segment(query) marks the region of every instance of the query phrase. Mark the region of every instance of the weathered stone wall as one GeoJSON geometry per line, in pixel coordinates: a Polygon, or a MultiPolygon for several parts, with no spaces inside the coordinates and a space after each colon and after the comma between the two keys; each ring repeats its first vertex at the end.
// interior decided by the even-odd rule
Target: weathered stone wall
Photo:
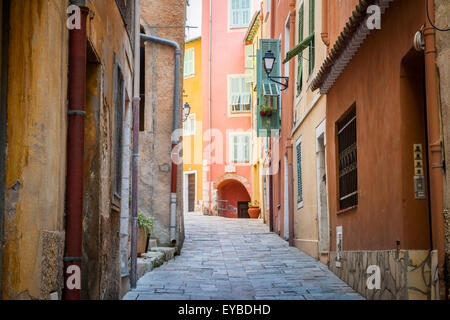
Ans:
{"type": "MultiPolygon", "coordinates": [[[[449,168],[450,160],[450,32],[436,31],[437,63],[440,85],[439,89],[440,93],[440,103],[442,115],[442,122],[445,158],[447,167],[446,174],[444,202],[444,212],[446,251],[446,260],[447,284],[450,285],[450,211],[450,172],[449,168]]],[[[442,29],[450,27],[450,6],[447,0],[435,0],[435,25],[442,29]]]]}
{"type": "MultiPolygon", "coordinates": [[[[85,173],[83,239],[83,255],[84,261],[82,294],[85,299],[116,299],[120,297],[121,286],[128,284],[121,280],[120,238],[122,217],[129,217],[129,186],[122,181],[123,192],[116,198],[113,194],[113,164],[115,152],[113,143],[115,135],[115,93],[117,86],[115,76],[119,69],[124,79],[124,93],[123,118],[127,119],[126,115],[130,110],[133,91],[133,53],[130,40],[118,7],[111,1],[90,0],[85,3],[92,12],[87,24],[89,47],[88,58],[86,122],[85,129],[85,173]]],[[[130,126],[123,123],[122,141],[123,145],[122,164],[130,164],[130,144],[125,142],[124,137],[130,136],[130,126]]],[[[129,167],[122,170],[122,174],[131,171],[129,167]]],[[[123,228],[128,227],[129,223],[125,220],[123,228]]]]}
{"type": "Polygon", "coordinates": [[[432,273],[432,261],[430,251],[426,250],[393,250],[389,251],[342,251],[341,267],[336,267],[336,252],[330,252],[330,269],[340,278],[365,297],[371,300],[426,300],[432,298],[432,287],[431,283],[432,273]],[[375,289],[369,290],[366,285],[368,277],[367,268],[372,265],[380,267],[381,279],[381,285],[379,290],[375,289]]]}
{"type": "MultiPolygon", "coordinates": [[[[154,237],[159,240],[161,245],[170,245],[170,206],[171,168],[172,164],[171,155],[171,137],[173,129],[174,56],[174,48],[146,42],[145,65],[145,117],[144,130],[140,135],[139,186],[139,213],[155,218],[154,237]]],[[[150,0],[141,1],[141,22],[147,34],[175,41],[180,45],[182,56],[181,62],[183,62],[185,27],[186,0],[170,0],[164,1],[150,0]]],[[[182,209],[183,207],[182,184],[183,167],[181,163],[178,167],[177,217],[177,245],[181,246],[184,239],[184,233],[182,209]]],[[[180,121],[177,127],[181,128],[182,87],[183,72],[181,69],[180,80],[180,121]]]]}

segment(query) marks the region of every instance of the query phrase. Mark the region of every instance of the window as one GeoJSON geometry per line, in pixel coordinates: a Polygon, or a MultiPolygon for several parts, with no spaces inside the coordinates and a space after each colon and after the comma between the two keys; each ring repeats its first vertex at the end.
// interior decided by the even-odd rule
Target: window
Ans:
{"type": "Polygon", "coordinates": [[[116,56],[115,57],[115,68],[114,91],[114,130],[113,137],[114,145],[113,168],[114,172],[113,191],[116,198],[120,199],[121,192],[122,172],[123,132],[124,111],[125,97],[125,91],[124,78],[120,68],[117,63],[116,56]]]}
{"type": "Polygon", "coordinates": [[[186,136],[191,136],[195,135],[196,131],[196,119],[195,114],[190,114],[188,118],[183,124],[183,135],[186,136]]]}
{"type": "Polygon", "coordinates": [[[297,142],[296,148],[297,164],[297,203],[299,208],[303,206],[303,192],[302,171],[302,142],[301,137],[297,142]]]}
{"type": "Polygon", "coordinates": [[[195,53],[194,48],[191,48],[185,51],[184,66],[184,77],[186,77],[191,76],[195,74],[195,53]]]}
{"type": "Polygon", "coordinates": [[[231,163],[250,163],[250,134],[243,133],[230,134],[231,144],[231,163]]]}
{"type": "MultiPolygon", "coordinates": [[[[297,83],[297,97],[301,93],[303,85],[303,53],[302,53],[298,55],[298,64],[297,83]]],[[[302,4],[299,10],[299,28],[298,32],[299,32],[298,38],[299,38],[298,42],[300,43],[303,41],[304,37],[304,5],[302,4]]]]}
{"type": "MultiPolygon", "coordinates": [[[[315,0],[310,0],[309,3],[309,35],[313,35],[315,31],[315,0]]],[[[313,37],[312,41],[309,47],[309,75],[311,74],[314,68],[315,64],[315,37],[313,37]]]]}
{"type": "Polygon", "coordinates": [[[267,0],[266,8],[267,14],[270,14],[271,10],[271,0],[267,0]]]}
{"type": "Polygon", "coordinates": [[[230,18],[230,28],[243,28],[248,26],[251,20],[251,15],[250,0],[230,0],[230,10],[229,14],[230,18]]]}
{"type": "Polygon", "coordinates": [[[251,111],[251,83],[246,82],[246,78],[244,74],[243,76],[234,76],[229,78],[229,101],[232,113],[249,112],[251,111]]]}
{"type": "Polygon", "coordinates": [[[356,106],[353,106],[345,117],[337,124],[338,134],[339,170],[339,200],[340,210],[348,209],[357,205],[358,203],[358,192],[357,169],[357,139],[356,106]]]}

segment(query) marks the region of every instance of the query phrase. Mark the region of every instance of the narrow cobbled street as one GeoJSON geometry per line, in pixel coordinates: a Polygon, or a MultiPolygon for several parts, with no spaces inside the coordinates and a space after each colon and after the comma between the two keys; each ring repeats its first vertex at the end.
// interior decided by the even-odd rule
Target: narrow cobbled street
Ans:
{"type": "Polygon", "coordinates": [[[192,214],[185,216],[186,239],[181,255],[149,273],[139,280],[137,289],[127,294],[124,299],[129,300],[246,300],[277,299],[281,300],[340,299],[362,299],[362,297],[329,271],[326,266],[298,250],[291,247],[277,235],[269,232],[268,227],[259,220],[229,219],[192,214]]]}

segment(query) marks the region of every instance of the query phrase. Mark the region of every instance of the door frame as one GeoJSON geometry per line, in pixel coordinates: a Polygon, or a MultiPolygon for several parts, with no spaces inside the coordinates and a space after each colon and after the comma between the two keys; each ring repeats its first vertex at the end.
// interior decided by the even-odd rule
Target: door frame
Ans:
{"type": "Polygon", "coordinates": [[[283,189],[283,208],[284,228],[284,232],[283,237],[285,240],[289,240],[290,233],[289,208],[289,178],[288,161],[288,157],[287,152],[284,157],[283,183],[284,184],[283,189]]]}
{"type": "Polygon", "coordinates": [[[316,183],[317,209],[318,231],[318,248],[319,254],[324,253],[328,253],[330,249],[330,219],[328,197],[328,176],[327,172],[326,149],[326,120],[323,120],[320,125],[316,129],[316,183]],[[327,207],[325,211],[327,216],[328,231],[326,231],[328,236],[327,242],[325,248],[321,248],[321,237],[322,223],[321,225],[322,206],[320,190],[321,178],[319,175],[320,165],[320,159],[318,155],[320,151],[319,148],[319,141],[323,136],[324,160],[324,169],[326,177],[326,197],[327,201],[326,205],[327,207]]]}
{"type": "MultiPolygon", "coordinates": [[[[188,211],[189,207],[188,205],[189,197],[189,185],[188,176],[192,174],[196,175],[195,176],[195,193],[194,202],[197,202],[197,191],[198,183],[197,179],[198,175],[196,170],[192,170],[194,171],[185,171],[183,174],[183,211],[185,214],[190,213],[194,213],[192,212],[188,211]]],[[[195,213],[195,203],[194,205],[194,211],[195,213]]]]}

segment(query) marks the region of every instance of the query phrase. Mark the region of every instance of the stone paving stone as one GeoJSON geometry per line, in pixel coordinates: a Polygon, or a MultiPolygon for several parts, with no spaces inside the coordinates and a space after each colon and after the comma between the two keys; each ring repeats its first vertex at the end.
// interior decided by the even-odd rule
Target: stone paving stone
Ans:
{"type": "Polygon", "coordinates": [[[181,254],[161,267],[148,273],[139,280],[137,289],[130,292],[123,298],[127,300],[284,300],[317,300],[328,299],[345,300],[362,299],[362,297],[329,271],[326,266],[303,253],[296,248],[289,247],[287,242],[269,231],[267,226],[259,220],[247,219],[231,219],[205,216],[198,214],[190,214],[185,217],[186,238],[181,254]]]}

